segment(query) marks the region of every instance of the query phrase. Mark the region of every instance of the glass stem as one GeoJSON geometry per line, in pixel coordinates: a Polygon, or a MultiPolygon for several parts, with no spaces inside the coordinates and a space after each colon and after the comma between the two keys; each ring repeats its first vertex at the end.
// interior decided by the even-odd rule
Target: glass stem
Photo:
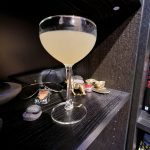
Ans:
{"type": "Polygon", "coordinates": [[[72,66],[68,66],[64,67],[66,68],[66,73],[67,87],[67,93],[66,97],[67,95],[66,100],[65,109],[68,110],[74,109],[73,108],[73,103],[71,98],[72,88],[71,78],[72,74],[72,66]]]}

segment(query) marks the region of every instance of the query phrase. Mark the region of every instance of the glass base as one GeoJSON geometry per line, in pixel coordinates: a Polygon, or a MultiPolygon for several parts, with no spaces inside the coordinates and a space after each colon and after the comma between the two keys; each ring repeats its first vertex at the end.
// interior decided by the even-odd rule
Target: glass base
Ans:
{"type": "Polygon", "coordinates": [[[87,111],[86,107],[84,105],[80,104],[73,103],[73,107],[74,105],[73,109],[69,110],[67,110],[64,108],[66,103],[67,102],[64,102],[60,103],[53,108],[51,114],[52,119],[56,122],[60,124],[73,124],[77,123],[83,119],[86,115],[87,111]]]}

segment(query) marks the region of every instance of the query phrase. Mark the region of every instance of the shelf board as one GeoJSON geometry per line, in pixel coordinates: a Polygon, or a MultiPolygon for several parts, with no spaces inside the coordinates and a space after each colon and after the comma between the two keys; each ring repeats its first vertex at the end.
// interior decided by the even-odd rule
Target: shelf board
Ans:
{"type": "Polygon", "coordinates": [[[137,121],[137,128],[141,129],[146,132],[150,133],[150,114],[149,114],[145,111],[142,110],[139,117],[137,121]]]}
{"type": "Polygon", "coordinates": [[[0,107],[0,117],[2,117],[4,121],[2,129],[0,133],[0,143],[4,144],[5,149],[17,149],[21,150],[25,148],[28,149],[43,149],[47,150],[52,149],[59,150],[57,149],[74,150],[72,149],[80,150],[87,149],[94,141],[104,130],[107,126],[129,100],[129,93],[124,92],[111,89],[109,89],[111,93],[107,94],[99,94],[94,92],[88,93],[84,96],[76,96],[73,101],[79,102],[84,104],[87,109],[87,114],[83,121],[77,124],[73,125],[59,125],[53,122],[50,115],[53,107],[59,103],[63,101],[66,96],[66,92],[64,91],[60,93],[54,93],[51,97],[50,103],[41,106],[43,112],[41,116],[38,120],[31,122],[25,122],[22,118],[22,112],[24,112],[25,108],[31,104],[33,104],[34,98],[26,100],[25,101],[18,97],[16,97],[16,100],[13,100],[9,103],[0,107]]]}

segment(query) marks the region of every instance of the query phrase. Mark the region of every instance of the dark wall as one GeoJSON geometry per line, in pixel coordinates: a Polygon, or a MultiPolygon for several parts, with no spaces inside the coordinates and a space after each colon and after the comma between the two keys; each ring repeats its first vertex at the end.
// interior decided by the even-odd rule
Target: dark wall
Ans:
{"type": "Polygon", "coordinates": [[[131,149],[136,145],[136,141],[134,141],[134,136],[136,136],[136,122],[138,109],[139,105],[139,101],[142,99],[144,78],[142,79],[144,67],[144,61],[147,60],[149,55],[145,52],[146,50],[146,45],[148,30],[149,20],[148,18],[150,13],[149,9],[150,7],[149,0],[144,1],[142,6],[134,15],[129,18],[120,26],[103,42],[97,46],[95,50],[82,61],[77,64],[74,68],[78,70],[74,73],[83,75],[86,78],[94,78],[98,80],[106,80],[106,86],[115,89],[126,91],[130,93],[131,95],[129,110],[130,111],[126,110],[126,112],[129,116],[128,121],[127,141],[126,148],[127,150],[131,149]],[[143,8],[145,13],[143,14],[143,8]]]}
{"type": "Polygon", "coordinates": [[[89,56],[88,56],[82,61],[75,66],[75,69],[77,69],[76,74],[80,74],[84,76],[86,78],[94,78],[98,80],[105,80],[106,82],[106,86],[112,88],[125,91],[131,92],[133,86],[134,76],[136,61],[137,50],[136,48],[138,44],[139,28],[140,24],[141,8],[139,11],[135,13],[132,17],[129,18],[120,26],[103,42],[96,47],[96,49],[91,52],[89,56]]]}
{"type": "MultiPolygon", "coordinates": [[[[75,0],[54,0],[56,1],[51,0],[42,2],[37,3],[35,7],[31,6],[29,2],[25,1],[17,2],[17,6],[14,1],[3,1],[0,6],[0,70],[1,68],[0,76],[0,80],[9,76],[16,74],[21,73],[47,68],[63,67],[63,65],[48,55],[41,45],[38,34],[38,25],[40,21],[44,18],[48,16],[60,14],[79,15],[93,20],[97,25],[98,32],[97,41],[96,45],[93,50],[89,57],[89,67],[81,67],[84,73],[76,71],[82,75],[87,74],[83,77],[90,77],[93,75],[94,78],[103,79],[101,78],[105,76],[104,80],[111,80],[109,86],[113,86],[118,77],[111,77],[116,75],[115,73],[111,73],[111,76],[107,75],[107,69],[100,75],[98,70],[104,70],[105,67],[112,67],[112,65],[107,64],[103,61],[105,57],[109,59],[110,58],[105,55],[109,54],[110,57],[114,57],[113,50],[120,54],[120,51],[116,51],[116,49],[113,45],[117,46],[122,44],[123,40],[118,43],[119,44],[114,44],[117,40],[130,20],[128,17],[131,17],[140,6],[139,0],[75,0]],[[125,21],[124,25],[118,29],[112,35],[112,33],[118,26],[124,22],[125,21]],[[118,10],[113,10],[119,6],[121,8],[118,10]],[[88,72],[90,65],[91,71],[88,72]],[[106,42],[101,43],[102,41],[106,42]],[[105,40],[108,37],[106,41],[105,40]]],[[[86,62],[88,58],[86,58],[82,61],[81,66],[86,62]]],[[[115,61],[119,61],[114,58],[113,62],[114,66],[116,66],[115,61]]],[[[110,70],[116,69],[117,71],[120,67],[114,68],[110,70]]],[[[124,75],[122,75],[120,79],[121,80],[124,75]]],[[[118,74],[122,71],[120,70],[118,74]]],[[[123,55],[120,57],[124,57],[123,55]]],[[[128,34],[131,35],[131,33],[128,34]]]]}
{"type": "Polygon", "coordinates": [[[15,17],[3,15],[3,17],[1,14],[0,18],[1,22],[0,23],[0,70],[1,68],[0,75],[0,79],[6,78],[8,76],[15,74],[27,72],[32,70],[41,69],[52,67],[54,67],[61,66],[59,62],[58,62],[49,55],[43,48],[40,42],[38,32],[38,24],[34,24],[27,20],[15,17]]]}

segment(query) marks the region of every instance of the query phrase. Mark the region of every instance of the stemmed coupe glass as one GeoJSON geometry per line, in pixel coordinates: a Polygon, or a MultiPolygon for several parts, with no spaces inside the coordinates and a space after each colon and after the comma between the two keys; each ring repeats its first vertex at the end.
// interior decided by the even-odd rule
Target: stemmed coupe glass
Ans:
{"type": "Polygon", "coordinates": [[[82,104],[78,104],[74,103],[71,97],[72,87],[71,82],[72,66],[76,63],[82,59],[91,51],[95,44],[97,36],[97,30],[96,25],[94,22],[89,19],[83,17],[71,15],[58,15],[54,16],[51,16],[44,19],[39,23],[39,32],[40,40],[43,46],[48,53],[56,59],[62,63],[63,63],[66,69],[67,85],[67,91],[66,102],[64,102],[60,103],[53,108],[51,112],[51,116],[54,121],[61,124],[73,124],[78,122],[82,120],[86,115],[87,111],[86,107],[82,104]]]}

